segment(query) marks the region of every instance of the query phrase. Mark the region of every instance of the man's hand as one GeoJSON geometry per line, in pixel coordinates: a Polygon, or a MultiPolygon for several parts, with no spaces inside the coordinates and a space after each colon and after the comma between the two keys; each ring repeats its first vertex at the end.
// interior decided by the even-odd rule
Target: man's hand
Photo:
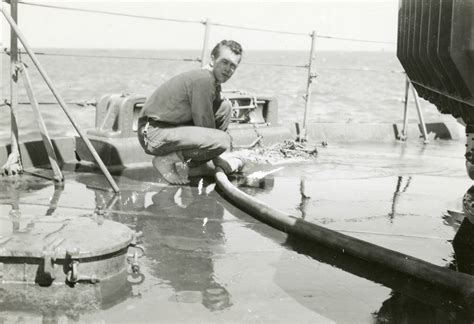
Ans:
{"type": "Polygon", "coordinates": [[[234,173],[239,171],[243,168],[244,164],[244,162],[239,158],[233,156],[229,154],[224,153],[213,160],[214,164],[216,168],[219,167],[223,170],[225,174],[229,174],[234,173]]]}

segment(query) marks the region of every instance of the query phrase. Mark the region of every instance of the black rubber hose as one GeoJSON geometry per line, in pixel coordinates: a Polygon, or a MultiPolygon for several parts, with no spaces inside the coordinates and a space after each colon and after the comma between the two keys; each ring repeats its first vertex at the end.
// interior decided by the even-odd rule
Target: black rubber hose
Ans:
{"type": "Polygon", "coordinates": [[[277,229],[287,233],[331,248],[340,252],[345,253],[370,262],[377,263],[403,273],[429,282],[437,286],[461,295],[470,301],[474,300],[474,276],[458,272],[379,246],[303,220],[274,209],[239,190],[230,182],[222,170],[218,169],[215,175],[217,185],[231,202],[257,219],[277,229]]]}

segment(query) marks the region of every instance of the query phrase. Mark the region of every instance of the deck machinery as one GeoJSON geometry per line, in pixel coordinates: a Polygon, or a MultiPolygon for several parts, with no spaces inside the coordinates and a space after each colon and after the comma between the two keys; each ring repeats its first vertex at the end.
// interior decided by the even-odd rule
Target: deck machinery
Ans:
{"type": "MultiPolygon", "coordinates": [[[[474,180],[474,24],[474,2],[470,0],[401,0],[399,9],[397,55],[406,72],[408,77],[420,96],[434,104],[441,113],[450,114],[466,125],[466,169],[470,178],[474,180]]],[[[464,220],[453,242],[459,270],[473,274],[474,268],[472,252],[474,245],[474,185],[465,194],[463,201],[464,220]]]]}

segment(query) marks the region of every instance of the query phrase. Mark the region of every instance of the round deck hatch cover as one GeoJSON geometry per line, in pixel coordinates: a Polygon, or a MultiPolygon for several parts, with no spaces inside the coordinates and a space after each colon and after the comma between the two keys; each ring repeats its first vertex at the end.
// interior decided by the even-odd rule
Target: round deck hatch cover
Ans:
{"type": "Polygon", "coordinates": [[[128,246],[133,239],[133,232],[123,224],[108,220],[97,221],[94,217],[55,217],[51,216],[35,217],[29,217],[24,215],[17,217],[10,213],[10,217],[0,217],[0,257],[33,257],[42,258],[46,252],[53,253],[56,259],[64,259],[68,251],[76,258],[87,258],[100,256],[116,252],[128,246]]]}

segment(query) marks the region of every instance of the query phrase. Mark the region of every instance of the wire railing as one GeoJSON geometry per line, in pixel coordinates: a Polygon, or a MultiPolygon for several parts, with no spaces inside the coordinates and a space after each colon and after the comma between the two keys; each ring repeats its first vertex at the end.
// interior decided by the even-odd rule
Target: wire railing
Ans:
{"type": "Polygon", "coordinates": [[[127,14],[123,13],[114,12],[98,10],[94,10],[78,8],[66,7],[53,5],[49,5],[40,3],[35,3],[20,1],[17,2],[20,4],[32,6],[47,8],[80,12],[100,14],[117,16],[124,17],[144,19],[153,20],[174,22],[185,23],[202,23],[202,21],[193,20],[177,19],[158,17],[154,16],[140,15],[127,14]]]}
{"type": "MultiPolygon", "coordinates": [[[[35,55],[40,56],[47,56],[70,57],[88,58],[107,59],[113,59],[136,60],[144,60],[167,61],[174,61],[195,62],[201,62],[201,58],[182,58],[160,57],[156,57],[134,56],[110,55],[98,55],[90,54],[68,53],[62,53],[42,52],[34,51],[35,55]]],[[[5,50],[2,52],[7,55],[11,53],[5,50]]],[[[19,51],[18,54],[28,54],[23,51],[19,51]]]]}
{"type": "MultiPolygon", "coordinates": [[[[129,14],[125,13],[60,6],[14,0],[2,1],[0,8],[2,13],[10,25],[11,30],[10,49],[11,53],[3,52],[10,55],[10,69],[11,75],[10,102],[5,101],[0,106],[9,106],[11,113],[11,123],[12,127],[11,140],[12,149],[7,162],[2,168],[16,170],[22,169],[19,151],[18,131],[16,117],[16,109],[19,104],[17,79],[20,74],[24,79],[31,105],[39,117],[40,126],[46,149],[53,152],[51,142],[38,108],[38,103],[32,90],[31,83],[27,74],[26,65],[22,62],[20,56],[22,52],[18,47],[18,39],[22,43],[24,48],[57,100],[59,104],[82,139],[114,191],[119,193],[119,188],[112,177],[92,144],[69,112],[67,105],[49,78],[35,55],[64,56],[103,59],[124,59],[147,60],[200,62],[203,67],[208,57],[210,27],[214,26],[252,31],[310,37],[311,41],[309,60],[308,64],[300,65],[252,62],[246,64],[299,68],[307,68],[307,76],[306,93],[303,97],[305,101],[303,128],[298,134],[297,140],[307,141],[307,119],[311,94],[311,86],[314,79],[318,76],[314,71],[316,38],[321,38],[333,40],[380,44],[396,44],[392,42],[340,37],[336,36],[317,34],[314,30],[310,33],[296,32],[235,25],[212,22],[208,19],[203,21],[167,18],[154,16],[129,14]],[[201,24],[205,27],[201,59],[191,58],[168,58],[152,57],[104,55],[69,53],[52,53],[40,52],[36,54],[28,44],[17,25],[18,11],[18,4],[61,10],[68,10],[91,14],[111,15],[120,17],[193,24],[201,24]],[[10,15],[4,8],[3,1],[10,3],[10,15]]],[[[370,68],[333,68],[343,70],[381,72],[370,68]]],[[[403,135],[405,136],[407,101],[405,99],[405,109],[403,135]]],[[[48,155],[52,166],[57,162],[57,157],[48,155]]],[[[421,122],[424,128],[421,112],[417,101],[417,107],[421,122]]],[[[55,173],[55,178],[62,182],[62,174],[55,173]]],[[[406,86],[405,96],[407,100],[409,86],[406,86]]],[[[427,142],[426,131],[424,131],[425,142],[427,142]]],[[[411,81],[406,78],[407,85],[411,81]]],[[[327,71],[332,67],[325,67],[327,71]]]]}
{"type": "MultiPolygon", "coordinates": [[[[145,56],[108,55],[81,54],[79,53],[61,53],[53,52],[35,51],[34,53],[38,56],[46,56],[69,57],[85,58],[108,59],[138,60],[157,61],[193,62],[201,62],[201,58],[177,58],[167,57],[145,56]]],[[[327,66],[317,68],[320,70],[334,70],[349,71],[368,72],[391,73],[406,73],[402,70],[384,69],[377,69],[365,67],[354,68],[327,66]]],[[[292,64],[268,63],[249,61],[245,61],[240,64],[243,65],[268,66],[278,67],[297,68],[309,68],[308,64],[292,64]]],[[[10,52],[5,49],[0,54],[10,55],[10,52]]],[[[19,51],[18,54],[28,54],[23,51],[19,51]]]]}
{"type": "MultiPolygon", "coordinates": [[[[159,17],[155,16],[139,15],[121,13],[117,12],[69,7],[50,5],[39,3],[34,3],[22,1],[18,1],[19,4],[40,7],[81,12],[100,14],[124,17],[153,20],[184,23],[205,24],[207,21],[199,20],[191,20],[159,17]]],[[[299,36],[304,36],[311,37],[311,33],[287,31],[255,27],[243,26],[213,22],[208,23],[211,25],[228,28],[263,32],[299,36]]],[[[322,38],[327,39],[347,41],[368,43],[389,44],[396,44],[396,42],[390,42],[386,41],[351,38],[317,34],[315,38],[322,38]]]]}
{"type": "Polygon", "coordinates": [[[353,38],[347,38],[334,36],[324,35],[318,34],[317,37],[320,38],[335,40],[349,41],[354,42],[370,43],[379,44],[391,44],[396,45],[396,42],[383,41],[377,40],[372,40],[353,38]]]}
{"type": "MultiPolygon", "coordinates": [[[[311,93],[311,85],[314,79],[319,75],[315,73],[315,38],[331,40],[378,44],[396,44],[395,42],[365,39],[342,37],[331,35],[318,34],[314,31],[310,33],[254,27],[255,26],[243,26],[221,23],[208,20],[195,20],[161,17],[157,16],[133,14],[103,10],[88,9],[73,7],[30,2],[26,1],[15,1],[19,4],[29,6],[59,10],[65,10],[90,14],[108,15],[113,16],[139,19],[203,25],[205,29],[204,41],[201,58],[179,58],[148,56],[103,55],[74,53],[56,53],[40,51],[34,53],[38,55],[64,57],[73,57],[103,59],[139,60],[162,61],[200,62],[202,67],[207,63],[208,55],[210,26],[215,26],[219,27],[270,33],[310,37],[311,41],[311,50],[308,64],[290,64],[259,62],[242,62],[242,65],[268,66],[288,68],[303,68],[308,70],[305,100],[305,109],[302,134],[302,139],[306,140],[306,128],[305,130],[307,112],[311,93]]],[[[364,72],[387,73],[404,73],[404,71],[389,69],[391,70],[363,67],[344,67],[318,66],[318,70],[335,71],[340,70],[345,71],[364,72]]],[[[6,50],[3,54],[9,54],[6,50]]]]}

